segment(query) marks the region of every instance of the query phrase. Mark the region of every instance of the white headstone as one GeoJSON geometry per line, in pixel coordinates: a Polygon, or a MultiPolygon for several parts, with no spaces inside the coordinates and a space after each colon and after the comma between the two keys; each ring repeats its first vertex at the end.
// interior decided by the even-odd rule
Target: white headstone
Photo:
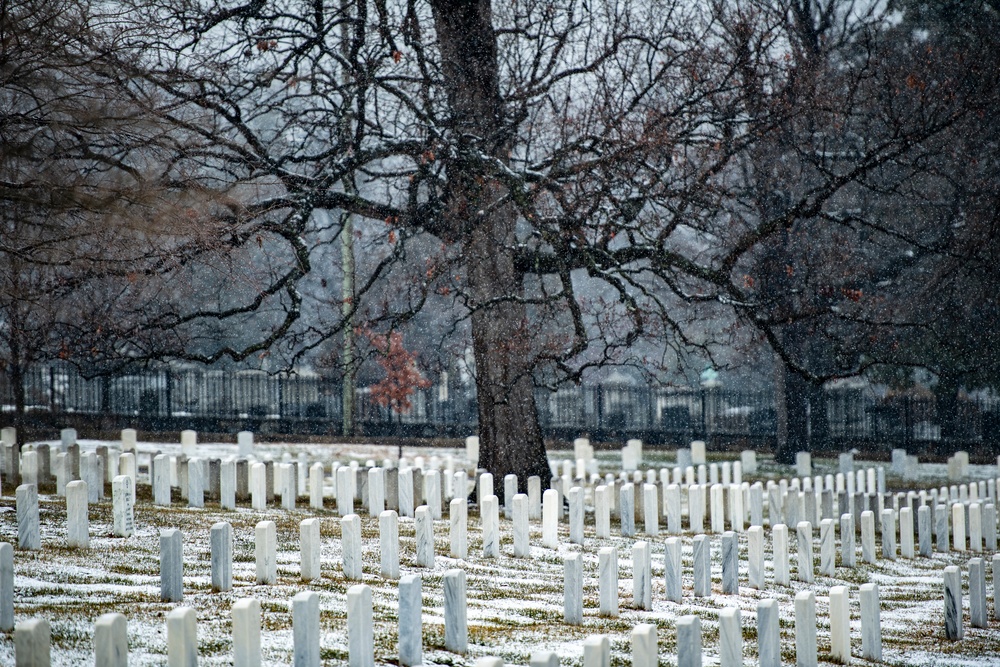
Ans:
{"type": "Polygon", "coordinates": [[[277,580],[276,541],[276,524],[268,519],[257,523],[255,527],[255,548],[256,580],[258,584],[275,584],[277,580]]]}
{"type": "Polygon", "coordinates": [[[443,579],[444,614],[445,634],[445,649],[453,653],[466,654],[468,643],[466,589],[466,574],[464,570],[452,569],[445,572],[443,579]]]}
{"type": "Polygon", "coordinates": [[[399,586],[398,626],[399,662],[404,667],[415,667],[422,663],[422,581],[420,575],[406,575],[400,579],[399,586]]]}
{"type": "Polygon", "coordinates": [[[619,609],[618,596],[618,559],[616,547],[601,547],[598,552],[599,560],[598,568],[600,611],[601,616],[617,617],[619,609]]]}
{"type": "Polygon", "coordinates": [[[69,482],[66,486],[67,523],[67,543],[69,547],[88,548],[89,544],[88,484],[81,480],[69,482]]]}
{"type": "Polygon", "coordinates": [[[128,651],[127,622],[125,616],[119,613],[107,613],[100,616],[95,623],[94,632],[95,667],[127,667],[128,661],[128,651]]]}
{"type": "Polygon", "coordinates": [[[182,453],[189,457],[195,456],[197,452],[197,432],[193,430],[185,430],[180,433],[181,441],[182,453]]]}
{"type": "Polygon", "coordinates": [[[292,600],[293,667],[320,667],[320,620],[319,595],[314,591],[303,591],[295,595],[292,600]]]}
{"type": "Polygon", "coordinates": [[[168,667],[195,667],[198,663],[197,618],[195,609],[188,607],[177,607],[169,612],[166,618],[168,654],[168,667]]]}
{"type": "Polygon", "coordinates": [[[308,518],[300,522],[300,577],[303,582],[307,582],[320,578],[320,550],[320,520],[316,518],[308,518]]]}
{"type": "Polygon", "coordinates": [[[571,625],[582,625],[583,621],[583,570],[582,553],[570,553],[564,559],[564,622],[571,625]]]}
{"type": "Polygon", "coordinates": [[[261,605],[259,600],[252,598],[245,598],[234,602],[232,609],[233,655],[233,667],[261,667],[261,605]]]}

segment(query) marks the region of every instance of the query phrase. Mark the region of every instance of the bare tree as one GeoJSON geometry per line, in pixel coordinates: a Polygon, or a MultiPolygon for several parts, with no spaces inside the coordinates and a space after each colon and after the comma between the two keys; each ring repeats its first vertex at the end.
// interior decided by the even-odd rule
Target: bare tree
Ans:
{"type": "MultiPolygon", "coordinates": [[[[795,51],[809,45],[788,28],[797,3],[631,3],[567,1],[497,5],[484,0],[325,3],[148,4],[135,0],[117,19],[102,60],[124,93],[173,128],[175,143],[157,178],[162,185],[214,194],[194,215],[202,230],[172,248],[185,261],[156,274],[147,291],[169,274],[194,285],[224,257],[246,274],[246,287],[209,300],[166,298],[134,321],[172,338],[183,357],[205,361],[245,357],[278,341],[294,356],[309,353],[355,320],[383,330],[403,326],[432,298],[452,299],[455,321],[470,324],[475,360],[483,465],[494,474],[547,475],[548,469],[533,397],[534,383],[578,380],[592,367],[626,360],[637,341],[653,340],[678,353],[709,349],[723,334],[704,328],[705,318],[726,316],[758,332],[794,370],[809,374],[808,365],[784,348],[782,331],[790,315],[759,289],[758,256],[777,238],[803,226],[827,243],[844,222],[836,213],[842,199],[888,165],[918,160],[931,140],[967,113],[962,86],[945,80],[936,95],[900,84],[900,67],[879,39],[886,24],[882,14],[836,13],[832,20],[854,26],[833,59],[818,59],[813,69],[794,66],[795,51]],[[296,285],[312,268],[311,249],[321,226],[329,241],[344,229],[327,211],[350,212],[363,249],[351,307],[303,316],[296,285]],[[820,137],[847,129],[863,139],[841,159],[829,161],[820,137]],[[198,327],[237,319],[245,335],[213,347],[198,327]],[[781,206],[764,207],[753,188],[781,184],[781,206]],[[774,167],[769,179],[746,179],[748,165],[774,167]]],[[[794,320],[840,317],[835,302],[819,302],[794,314],[794,320]]]]}

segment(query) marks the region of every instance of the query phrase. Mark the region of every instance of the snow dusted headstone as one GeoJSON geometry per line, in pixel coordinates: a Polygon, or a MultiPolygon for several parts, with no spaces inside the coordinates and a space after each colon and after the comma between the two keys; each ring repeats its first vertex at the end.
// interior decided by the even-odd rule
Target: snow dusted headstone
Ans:
{"type": "Polygon", "coordinates": [[[356,584],[347,589],[347,609],[348,663],[349,667],[374,667],[374,637],[372,595],[370,586],[362,584],[356,584]]]}
{"type": "Polygon", "coordinates": [[[743,450],[741,453],[741,457],[740,461],[743,474],[752,475],[757,474],[757,462],[756,451],[752,450],[743,450]]]}
{"type": "Polygon", "coordinates": [[[433,520],[438,520],[442,519],[442,497],[441,478],[440,471],[432,469],[427,471],[423,476],[425,501],[433,520]]]}
{"type": "Polygon", "coordinates": [[[494,482],[492,473],[483,472],[478,476],[477,499],[481,509],[483,499],[494,494],[494,482]]]}
{"type": "Polygon", "coordinates": [[[796,475],[799,477],[806,477],[812,475],[812,469],[811,456],[810,452],[801,451],[796,453],[796,475]]]}
{"type": "Polygon", "coordinates": [[[467,558],[468,542],[467,535],[468,531],[467,522],[467,501],[463,498],[454,498],[450,504],[450,554],[452,558],[458,558],[463,559],[467,558]]]}
{"type": "Polygon", "coordinates": [[[676,484],[671,484],[666,487],[664,496],[666,512],[667,532],[673,535],[679,535],[682,531],[682,512],[681,493],[680,486],[676,484]]]}
{"type": "Polygon", "coordinates": [[[127,623],[125,616],[119,613],[107,613],[100,616],[95,622],[94,631],[95,667],[127,667],[129,654],[128,650],[127,623]]]}
{"type": "Polygon", "coordinates": [[[537,476],[532,476],[528,478],[529,519],[534,520],[540,520],[542,516],[542,512],[541,505],[542,501],[541,478],[537,476]]]}
{"type": "Polygon", "coordinates": [[[849,664],[851,659],[851,645],[850,632],[851,626],[849,592],[847,586],[835,586],[830,589],[829,599],[831,659],[842,664],[849,664]]]}
{"type": "Polygon", "coordinates": [[[14,571],[13,546],[6,542],[0,542],[0,632],[9,632],[14,629],[14,571]]]}
{"type": "Polygon", "coordinates": [[[260,667],[262,663],[261,658],[261,606],[260,601],[254,598],[245,598],[235,602],[232,607],[233,659],[233,667],[260,667]]]}
{"type": "Polygon", "coordinates": [[[558,514],[559,510],[558,503],[559,496],[558,492],[552,489],[547,489],[543,495],[542,520],[542,544],[547,548],[558,549],[558,514]]]}
{"type": "Polygon", "coordinates": [[[722,562],[722,594],[738,595],[739,548],[738,547],[738,537],[736,533],[731,531],[724,532],[721,540],[722,562]]]}
{"type": "Polygon", "coordinates": [[[891,509],[884,509],[881,516],[882,534],[882,557],[889,560],[896,560],[896,524],[895,511],[891,509]]]}
{"type": "Polygon", "coordinates": [[[277,583],[276,540],[276,524],[268,519],[257,523],[255,527],[255,548],[256,580],[257,584],[266,584],[271,585],[277,583]]]}
{"type": "Polygon", "coordinates": [[[931,517],[931,508],[926,505],[921,505],[918,509],[917,516],[918,536],[919,552],[922,557],[928,558],[932,557],[932,540],[931,517]]]}
{"type": "Polygon", "coordinates": [[[564,622],[571,625],[582,625],[583,619],[583,568],[582,553],[570,553],[564,559],[564,622]]]}
{"type": "Polygon", "coordinates": [[[719,667],[743,667],[743,634],[740,609],[736,607],[721,608],[718,615],[719,635],[719,667]]]}
{"type": "Polygon", "coordinates": [[[958,640],[963,637],[962,616],[962,595],[961,572],[958,566],[946,566],[943,573],[944,589],[944,611],[945,633],[946,638],[952,640],[958,640]]]}
{"type": "Polygon", "coordinates": [[[822,519],[820,526],[820,575],[832,577],[835,575],[836,561],[836,543],[835,522],[831,519],[822,519]]]}
{"type": "Polygon", "coordinates": [[[765,565],[764,552],[764,532],[762,526],[751,526],[747,532],[748,572],[748,586],[758,590],[762,590],[764,586],[764,569],[765,565]]]}
{"type": "Polygon", "coordinates": [[[955,503],[952,507],[952,525],[953,547],[955,551],[962,552],[966,551],[965,508],[961,503],[955,503]]]}
{"type": "Polygon", "coordinates": [[[905,470],[907,454],[907,450],[896,448],[891,451],[891,473],[897,476],[903,476],[905,470]]]}
{"type": "Polygon", "coordinates": [[[204,497],[207,479],[207,466],[205,460],[198,458],[192,458],[188,460],[188,506],[194,508],[200,508],[204,506],[204,497]]]}
{"type": "Polygon", "coordinates": [[[705,597],[711,595],[711,550],[710,541],[707,535],[696,535],[693,539],[693,558],[694,582],[693,591],[695,597],[705,597]]]}
{"type": "Polygon", "coordinates": [[[914,538],[913,511],[911,507],[903,507],[899,510],[900,538],[900,551],[903,558],[913,559],[915,557],[914,538]]]}
{"type": "Polygon", "coordinates": [[[380,547],[380,573],[382,577],[389,579],[396,579],[400,578],[398,516],[394,510],[384,510],[379,517],[380,547]]]}
{"type": "Polygon", "coordinates": [[[705,487],[700,485],[692,485],[687,488],[688,496],[689,530],[693,533],[697,534],[704,533],[705,487]]]}
{"type": "MultiPolygon", "coordinates": [[[[399,515],[402,517],[413,518],[414,514],[414,481],[412,468],[404,468],[399,471],[398,482],[399,515]]],[[[347,496],[350,492],[341,491],[340,474],[338,469],[338,483],[337,488],[338,508],[342,502],[347,503],[347,496]]]]}
{"type": "Polygon", "coordinates": [[[706,445],[704,441],[698,440],[690,442],[691,458],[691,464],[695,466],[703,465],[707,463],[706,454],[706,445]]]}
{"type": "Polygon", "coordinates": [[[634,544],[632,549],[633,569],[633,606],[637,609],[652,610],[652,586],[651,555],[649,542],[639,541],[634,544]]]}
{"type": "Polygon", "coordinates": [[[465,654],[468,646],[466,584],[466,574],[464,570],[458,569],[452,569],[445,572],[443,579],[444,614],[445,636],[445,649],[454,653],[465,654]]]}
{"type": "Polygon", "coordinates": [[[968,513],[969,543],[969,547],[972,552],[977,553],[982,553],[982,514],[981,505],[977,502],[973,502],[968,505],[967,511],[968,513]]]}
{"type": "MultiPolygon", "coordinates": [[[[341,518],[340,522],[341,526],[342,557],[343,573],[347,580],[361,581],[363,573],[361,520],[359,515],[353,514],[341,518]]],[[[316,578],[319,578],[319,567],[317,563],[316,578]]],[[[433,558],[433,541],[432,543],[432,560],[433,558]]],[[[318,562],[318,547],[317,549],[317,560],[318,562]]]]}
{"type": "Polygon", "coordinates": [[[513,512],[513,499],[518,493],[518,483],[517,476],[513,474],[504,475],[504,491],[503,504],[504,514],[507,519],[511,519],[513,512]]]}
{"type": "Polygon", "coordinates": [[[862,637],[862,657],[868,660],[881,661],[882,657],[880,611],[879,589],[876,583],[865,583],[860,586],[860,609],[862,637]]]}
{"type": "Polygon", "coordinates": [[[722,533],[725,529],[725,516],[724,493],[722,485],[718,484],[713,484],[710,488],[710,510],[711,532],[716,533],[722,533]]]}
{"type": "Polygon", "coordinates": [[[300,577],[303,582],[308,582],[320,578],[320,520],[316,518],[308,518],[300,522],[300,577]]]}
{"type": "Polygon", "coordinates": [[[250,431],[241,431],[237,433],[237,456],[240,458],[248,458],[253,455],[254,445],[254,433],[250,431]]]}
{"type": "Polygon", "coordinates": [[[283,509],[290,511],[295,510],[298,492],[298,466],[294,463],[278,464],[278,470],[281,470],[280,477],[281,480],[280,491],[283,509]]]}
{"type": "Polygon", "coordinates": [[[685,469],[693,466],[692,450],[689,448],[678,448],[676,451],[677,468],[685,469]]]}
{"type": "Polygon", "coordinates": [[[473,469],[478,468],[480,443],[478,436],[469,436],[465,438],[466,455],[466,459],[470,464],[473,469]]]}
{"type": "Polygon", "coordinates": [[[181,445],[183,454],[189,457],[195,456],[197,452],[197,432],[193,430],[183,430],[180,435],[181,445]]]}
{"type": "Polygon", "coordinates": [[[316,462],[309,467],[309,487],[310,509],[315,510],[322,510],[324,506],[324,491],[323,487],[325,472],[324,464],[320,462],[316,462]]]}
{"type": "Polygon", "coordinates": [[[422,578],[418,575],[406,575],[399,580],[398,635],[399,663],[405,667],[415,667],[422,663],[422,578]]]}
{"type": "Polygon", "coordinates": [[[852,568],[856,567],[856,540],[853,515],[846,513],[841,516],[840,524],[841,546],[841,562],[842,566],[852,568]]]}
{"type": "Polygon", "coordinates": [[[681,556],[682,550],[681,539],[677,537],[666,538],[665,545],[664,570],[665,574],[665,589],[666,599],[672,602],[680,603],[682,598],[682,563],[681,556]]]}
{"type": "Polygon", "coordinates": [[[526,558],[530,556],[528,495],[523,494],[515,494],[512,499],[512,517],[513,549],[515,557],[526,558]]]}
{"type": "Polygon", "coordinates": [[[655,484],[647,483],[642,486],[643,492],[643,510],[645,533],[647,536],[654,537],[658,536],[659,532],[658,509],[658,491],[655,484]]]}
{"type": "Polygon", "coordinates": [[[935,542],[938,553],[948,553],[950,549],[950,542],[949,523],[948,519],[950,511],[946,504],[939,504],[934,507],[935,515],[935,542]]]}
{"type": "Polygon", "coordinates": [[[814,579],[814,570],[812,536],[812,530],[811,523],[807,521],[800,521],[797,525],[797,554],[798,558],[797,569],[797,579],[805,583],[812,583],[814,579]]]}
{"type": "Polygon", "coordinates": [[[69,547],[84,548],[89,548],[89,523],[88,484],[83,481],[74,481],[67,484],[66,489],[67,523],[67,543],[69,547]]]}
{"type": "Polygon", "coordinates": [[[219,470],[219,496],[220,508],[228,510],[236,510],[237,466],[235,461],[222,461],[219,470]]]}
{"type": "Polygon", "coordinates": [[[797,593],[794,600],[795,616],[795,633],[796,667],[816,667],[818,663],[817,640],[816,607],[815,593],[809,589],[797,593]]]}
{"type": "Polygon", "coordinates": [[[232,526],[226,522],[217,522],[210,529],[211,567],[212,592],[221,592],[233,590],[233,547],[232,526]]]}
{"type": "Polygon", "coordinates": [[[876,560],[875,539],[875,530],[874,513],[867,510],[861,513],[861,534],[862,560],[866,563],[871,564],[875,564],[876,560]]]}
{"type": "Polygon", "coordinates": [[[702,667],[702,644],[700,619],[693,615],[685,615],[676,620],[677,642],[677,667],[702,667]]]}
{"type": "Polygon", "coordinates": [[[296,594],[292,600],[293,667],[320,667],[320,614],[319,595],[313,591],[304,591],[296,594]]]}
{"type": "Polygon", "coordinates": [[[566,495],[569,508],[569,539],[570,543],[583,545],[584,539],[584,489],[580,487],[572,487],[566,495]]]}
{"type": "Polygon", "coordinates": [[[982,517],[983,525],[984,549],[988,552],[992,552],[997,550],[997,519],[996,506],[992,503],[988,503],[983,509],[982,517]]]}
{"type": "MultiPolygon", "coordinates": [[[[606,635],[591,635],[584,640],[583,645],[583,658],[582,663],[583,667],[611,667],[610,660],[610,641],[606,635]]],[[[494,665],[485,667],[497,667],[494,665]]]]}
{"type": "Polygon", "coordinates": [[[414,563],[416,567],[432,568],[434,564],[434,546],[433,523],[429,509],[425,504],[415,509],[414,527],[415,531],[416,550],[414,563]]]}
{"type": "Polygon", "coordinates": [[[41,546],[39,510],[37,487],[33,485],[22,484],[16,488],[15,494],[16,502],[16,513],[18,540],[19,549],[32,550],[39,550],[41,546]]]}
{"type": "Polygon", "coordinates": [[[757,607],[757,644],[759,659],[759,667],[780,667],[781,648],[780,641],[779,610],[777,600],[773,599],[759,600],[757,607]]]}
{"type": "Polygon", "coordinates": [[[618,556],[616,547],[601,547],[598,552],[599,560],[598,568],[600,615],[610,617],[617,617],[619,612],[618,589],[618,556]]]}
{"type": "Polygon", "coordinates": [[[22,483],[37,486],[39,485],[39,462],[37,452],[33,451],[26,451],[21,454],[21,463],[20,467],[22,483]]]}
{"type": "MultiPolygon", "coordinates": [[[[995,554],[992,559],[991,566],[991,572],[993,584],[994,608],[994,619],[1000,620],[1000,585],[997,584],[1000,582],[1000,554],[995,554]]],[[[0,564],[0,572],[2,572],[2,564],[0,564]]]]}
{"type": "Polygon", "coordinates": [[[970,626],[976,628],[988,628],[985,564],[983,558],[971,558],[968,562],[969,573],[968,577],[969,585],[969,592],[970,626]]]}
{"type": "Polygon", "coordinates": [[[610,538],[611,495],[614,489],[613,486],[607,486],[602,484],[597,486],[594,493],[595,507],[595,530],[597,539],[606,539],[610,538]]]}
{"type": "Polygon", "coordinates": [[[48,620],[41,618],[32,618],[17,623],[14,632],[14,643],[15,663],[17,667],[50,667],[50,628],[48,620]]]}
{"type": "Polygon", "coordinates": [[[266,466],[262,463],[256,462],[249,465],[249,481],[251,500],[251,505],[254,510],[265,510],[267,500],[266,481],[266,466]]]}
{"type": "Polygon", "coordinates": [[[120,437],[123,453],[133,453],[137,452],[137,431],[131,428],[121,429],[120,437]]]}
{"type": "Polygon", "coordinates": [[[160,597],[163,602],[180,602],[183,597],[183,535],[179,529],[165,529],[160,531],[160,597]]]}
{"type": "MultiPolygon", "coordinates": [[[[137,472],[135,453],[124,453],[119,455],[118,460],[119,475],[128,477],[131,480],[129,486],[132,504],[134,507],[136,495],[136,486],[138,477],[137,472]]],[[[112,492],[114,492],[114,479],[112,479],[112,492]]]]}
{"type": "Polygon", "coordinates": [[[161,454],[154,457],[152,461],[152,475],[153,501],[155,505],[169,507],[171,503],[171,492],[169,472],[169,464],[168,457],[161,454]]]}
{"type": "Polygon", "coordinates": [[[632,667],[659,667],[656,625],[641,622],[633,628],[631,635],[632,667]]]}
{"type": "Polygon", "coordinates": [[[788,586],[790,582],[789,567],[789,559],[788,528],[783,524],[778,524],[772,528],[772,547],[773,563],[775,584],[784,586],[788,586]]]}

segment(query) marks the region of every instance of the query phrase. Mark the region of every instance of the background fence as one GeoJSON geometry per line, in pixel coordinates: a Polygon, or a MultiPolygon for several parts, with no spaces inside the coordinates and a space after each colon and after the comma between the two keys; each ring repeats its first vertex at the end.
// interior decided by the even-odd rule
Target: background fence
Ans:
{"type": "MultiPolygon", "coordinates": [[[[230,431],[236,423],[253,430],[288,433],[338,433],[342,417],[341,384],[336,380],[315,376],[268,374],[264,372],[166,368],[88,379],[69,366],[33,367],[24,379],[28,418],[38,420],[44,416],[95,415],[152,430],[175,430],[194,426],[205,431],[230,431]]],[[[717,388],[686,389],[605,384],[563,388],[555,392],[539,389],[536,396],[540,422],[548,437],[569,439],[585,433],[598,440],[638,436],[651,443],[685,442],[697,438],[739,442],[774,440],[777,424],[773,393],[754,392],[717,388]]],[[[941,421],[933,398],[902,396],[880,399],[867,389],[839,388],[826,391],[827,435],[819,445],[833,448],[898,446],[915,447],[942,442],[941,421]]],[[[474,387],[453,383],[415,391],[409,409],[397,414],[376,402],[367,386],[356,389],[356,422],[360,433],[375,435],[442,436],[475,433],[477,417],[474,387]]],[[[995,398],[960,399],[952,442],[1000,446],[1000,404],[995,398]]],[[[7,413],[13,410],[14,394],[6,375],[0,375],[0,406],[7,413]]]]}

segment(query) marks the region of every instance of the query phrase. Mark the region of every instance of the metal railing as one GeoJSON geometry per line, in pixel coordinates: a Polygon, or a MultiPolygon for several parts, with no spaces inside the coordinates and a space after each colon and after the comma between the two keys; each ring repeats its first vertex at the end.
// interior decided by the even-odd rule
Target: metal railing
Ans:
{"type": "MultiPolygon", "coordinates": [[[[28,414],[70,414],[112,416],[149,422],[165,428],[193,420],[241,420],[255,423],[276,422],[295,433],[296,422],[341,424],[342,398],[340,381],[313,375],[269,374],[261,371],[164,368],[88,379],[66,364],[32,367],[23,379],[28,414]]],[[[774,439],[778,427],[773,393],[716,388],[675,388],[604,384],[561,388],[557,391],[535,390],[541,428],[550,436],[568,437],[584,433],[614,437],[638,434],[652,441],[683,441],[696,438],[739,439],[774,439]]],[[[932,397],[899,396],[879,399],[870,390],[830,389],[826,393],[827,433],[814,435],[828,445],[841,448],[857,443],[903,446],[942,441],[942,421],[932,397]]],[[[356,389],[356,420],[362,432],[377,433],[459,434],[476,432],[477,418],[475,387],[454,383],[414,391],[409,409],[397,412],[378,404],[368,386],[356,389]]],[[[1000,402],[980,397],[958,401],[951,440],[1000,446],[1000,402]]],[[[14,393],[8,377],[0,373],[0,408],[8,413],[13,409],[14,393]]]]}

